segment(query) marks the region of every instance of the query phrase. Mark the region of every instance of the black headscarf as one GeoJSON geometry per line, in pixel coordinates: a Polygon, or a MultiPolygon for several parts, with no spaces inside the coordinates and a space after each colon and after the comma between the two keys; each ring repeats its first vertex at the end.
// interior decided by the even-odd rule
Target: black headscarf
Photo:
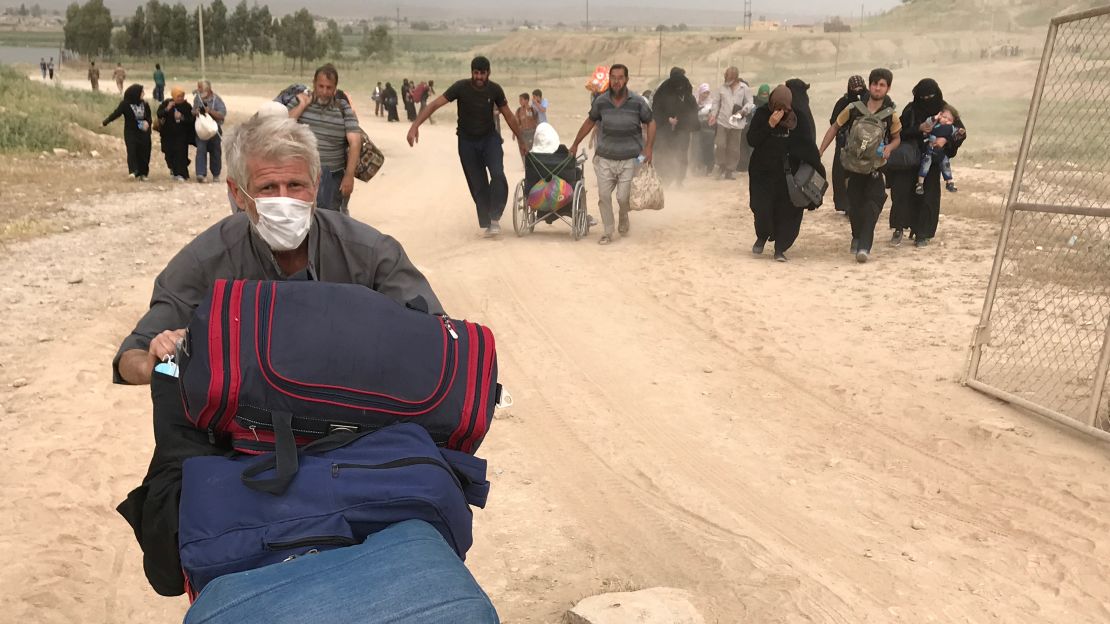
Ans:
{"type": "Polygon", "coordinates": [[[144,85],[136,83],[129,86],[125,91],[123,95],[123,101],[128,104],[133,105],[139,105],[142,101],[141,97],[144,85]]]}
{"type": "Polygon", "coordinates": [[[915,119],[922,120],[937,115],[943,108],[945,104],[941,90],[937,82],[929,77],[921,80],[912,90],[914,98],[911,105],[915,112],[915,119]]]}
{"type": "Polygon", "coordinates": [[[816,128],[809,101],[808,92],[810,85],[797,78],[793,78],[786,81],[785,85],[792,92],[792,109],[798,120],[795,134],[800,133],[810,141],[816,141],[816,128]]]}
{"type": "Polygon", "coordinates": [[[668,118],[675,117],[679,119],[678,130],[692,130],[697,128],[697,105],[693,91],[693,87],[682,68],[674,67],[671,71],[668,79],[664,80],[655,91],[652,101],[656,122],[661,125],[665,123],[668,118]]]}

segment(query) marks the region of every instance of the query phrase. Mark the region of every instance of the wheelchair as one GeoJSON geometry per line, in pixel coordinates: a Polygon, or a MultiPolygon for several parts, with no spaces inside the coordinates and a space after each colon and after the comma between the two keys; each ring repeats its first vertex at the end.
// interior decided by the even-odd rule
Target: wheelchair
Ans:
{"type": "Polygon", "coordinates": [[[585,153],[576,157],[564,149],[550,154],[528,152],[525,157],[525,178],[517,184],[513,206],[513,225],[516,236],[523,236],[533,232],[536,224],[541,220],[551,224],[558,220],[568,225],[573,241],[587,236],[590,228],[590,221],[587,210],[584,165],[587,158],[585,153]],[[537,210],[528,203],[528,192],[540,181],[549,181],[556,176],[562,179],[573,188],[573,192],[554,210],[537,210]]]}

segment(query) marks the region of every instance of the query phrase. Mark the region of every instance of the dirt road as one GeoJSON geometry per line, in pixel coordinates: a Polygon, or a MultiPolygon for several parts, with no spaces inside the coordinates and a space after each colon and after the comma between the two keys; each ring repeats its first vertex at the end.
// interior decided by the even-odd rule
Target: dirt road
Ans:
{"type": "MultiPolygon", "coordinates": [[[[481,239],[447,124],[425,128],[416,150],[403,145],[404,126],[374,121],[366,124],[388,154],[386,169],[369,185],[357,184],[351,213],[400,239],[453,315],[485,322],[496,331],[502,376],[517,404],[495,422],[480,454],[489,460],[493,485],[488,509],[476,513],[475,544],[467,562],[507,622],[554,622],[579,598],[602,591],[663,585],[688,589],[710,622],[1103,622],[1110,619],[1110,459],[1105,448],[958,385],[993,251],[994,226],[946,217],[935,245],[925,250],[878,248],[873,262],[859,267],[848,254],[847,221],[826,208],[808,214],[789,265],[748,255],[752,235],[743,182],[691,181],[661,213],[633,216],[631,236],[608,247],[570,239],[565,228],[541,225],[530,238],[481,239]]],[[[0,573],[0,622],[179,622],[187,601],[157,597],[145,583],[136,540],[113,508],[144,475],[152,441],[146,389],[110,385],[110,357],[146,306],[153,278],[177,248],[228,212],[223,189],[216,186],[172,185],[160,168],[148,191],[69,204],[70,231],[1,250],[0,419],[7,433],[0,442],[0,548],[7,560],[0,573]]],[[[520,164],[508,158],[511,184],[520,178],[520,164]]]]}

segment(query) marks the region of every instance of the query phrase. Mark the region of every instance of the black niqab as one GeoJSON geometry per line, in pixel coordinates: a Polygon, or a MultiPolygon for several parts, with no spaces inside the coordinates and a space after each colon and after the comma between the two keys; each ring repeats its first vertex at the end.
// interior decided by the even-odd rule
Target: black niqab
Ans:
{"type": "Polygon", "coordinates": [[[945,105],[942,92],[937,82],[929,77],[919,81],[912,91],[914,98],[911,104],[919,121],[939,114],[945,105]]]}
{"type": "Polygon", "coordinates": [[[668,118],[673,117],[678,119],[678,129],[689,131],[697,129],[697,106],[692,85],[682,69],[676,67],[671,70],[669,78],[663,81],[656,90],[652,98],[652,105],[656,122],[661,125],[665,123],[668,118]]]}

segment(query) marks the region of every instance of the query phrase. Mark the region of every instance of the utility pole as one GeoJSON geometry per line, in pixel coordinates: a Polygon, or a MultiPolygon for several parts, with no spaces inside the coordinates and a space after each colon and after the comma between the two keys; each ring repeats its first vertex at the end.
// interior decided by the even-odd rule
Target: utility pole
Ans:
{"type": "Polygon", "coordinates": [[[198,20],[199,44],[201,78],[206,80],[205,51],[204,36],[203,13],[203,3],[198,4],[198,20]]]}
{"type": "Polygon", "coordinates": [[[590,29],[589,3],[589,0],[586,0],[586,13],[585,26],[587,31],[591,30],[590,29]]]}
{"type": "Polygon", "coordinates": [[[752,23],[752,0],[745,0],[744,5],[744,12],[743,16],[744,20],[744,24],[743,24],[745,31],[751,31],[752,23]]]}
{"type": "Polygon", "coordinates": [[[395,35],[397,42],[397,46],[399,52],[400,49],[400,9],[399,4],[396,8],[395,35]]]}
{"type": "Polygon", "coordinates": [[[863,38],[864,26],[864,5],[865,4],[861,3],[861,9],[860,28],[859,26],[860,34],[860,38],[863,38]]]}

